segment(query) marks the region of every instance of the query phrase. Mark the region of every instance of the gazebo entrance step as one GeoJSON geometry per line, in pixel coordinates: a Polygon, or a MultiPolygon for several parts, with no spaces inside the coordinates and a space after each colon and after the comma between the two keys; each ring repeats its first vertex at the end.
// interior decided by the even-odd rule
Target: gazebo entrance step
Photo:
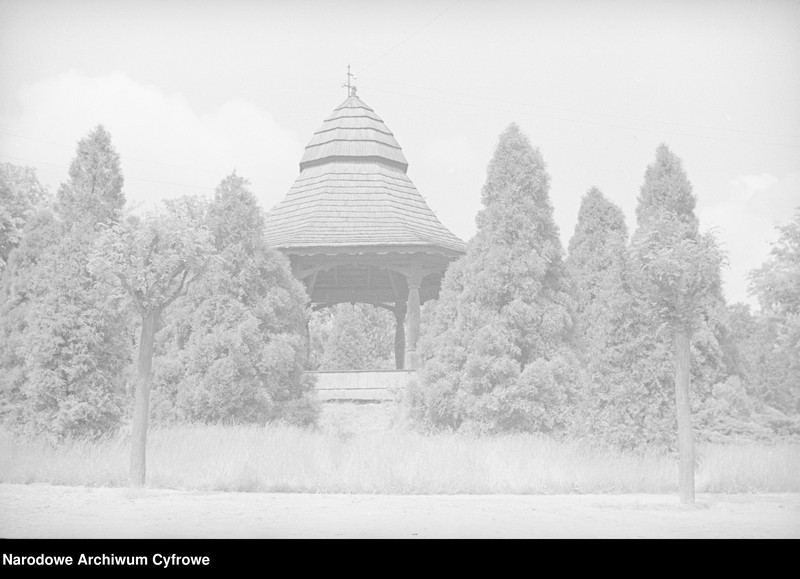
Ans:
{"type": "Polygon", "coordinates": [[[311,372],[316,378],[316,389],[319,399],[323,401],[330,400],[395,400],[400,396],[415,375],[415,371],[403,370],[369,370],[363,371],[311,372]]]}

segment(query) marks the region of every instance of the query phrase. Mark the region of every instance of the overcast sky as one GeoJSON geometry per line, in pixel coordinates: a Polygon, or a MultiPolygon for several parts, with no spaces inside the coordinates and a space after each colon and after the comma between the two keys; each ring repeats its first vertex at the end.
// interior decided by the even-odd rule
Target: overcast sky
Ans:
{"type": "Polygon", "coordinates": [[[64,180],[78,140],[102,122],[121,156],[128,202],[145,207],[161,199],[188,194],[212,195],[214,187],[232,170],[249,179],[265,210],[280,202],[298,174],[303,148],[324,119],[346,98],[346,66],[351,65],[360,98],[373,108],[395,134],[409,162],[408,174],[443,223],[465,241],[473,236],[486,167],[502,130],[514,120],[541,151],[552,179],[550,195],[565,248],[574,230],[581,198],[594,185],[624,210],[630,231],[634,230],[636,200],[647,165],[654,160],[657,145],[664,141],[681,158],[696,193],[702,230],[714,228],[729,257],[725,291],[729,302],[748,301],[746,274],[765,260],[777,225],[787,223],[800,202],[800,1],[664,1],[360,0],[356,1],[172,0],[0,0],[0,161],[33,166],[53,193],[64,180]]]}

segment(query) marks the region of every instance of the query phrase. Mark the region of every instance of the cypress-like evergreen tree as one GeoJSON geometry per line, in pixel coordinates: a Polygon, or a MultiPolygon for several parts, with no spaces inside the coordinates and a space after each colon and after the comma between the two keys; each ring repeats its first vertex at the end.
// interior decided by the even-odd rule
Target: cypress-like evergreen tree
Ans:
{"type": "Polygon", "coordinates": [[[7,163],[0,163],[0,274],[1,276],[7,264],[11,251],[19,245],[27,224],[48,199],[49,195],[47,190],[38,180],[35,170],[29,167],[20,167],[7,163]]]}
{"type": "Polygon", "coordinates": [[[28,278],[33,265],[44,253],[44,249],[54,243],[58,236],[49,193],[38,181],[35,170],[2,162],[0,166],[0,369],[0,417],[19,407],[21,400],[21,388],[24,382],[24,350],[21,345],[21,338],[25,327],[28,278]]]}
{"type": "Polygon", "coordinates": [[[507,431],[556,431],[566,424],[567,412],[573,392],[575,366],[570,345],[573,322],[569,284],[549,196],[549,178],[539,150],[534,149],[515,123],[503,132],[489,166],[482,194],[483,208],[477,218],[478,232],[468,245],[466,256],[451,266],[446,274],[435,318],[424,341],[425,366],[422,375],[424,398],[421,413],[427,423],[484,432],[507,431]]]}
{"type": "Polygon", "coordinates": [[[610,341],[614,340],[620,316],[626,309],[628,300],[624,285],[628,231],[621,209],[605,197],[599,189],[591,188],[582,200],[575,231],[568,245],[567,268],[575,287],[576,313],[579,321],[578,326],[583,349],[592,353],[604,351],[610,341]]]}
{"type": "Polygon", "coordinates": [[[17,427],[54,436],[99,434],[116,429],[124,413],[124,388],[122,373],[129,360],[128,312],[120,296],[108,292],[88,270],[87,265],[100,227],[115,222],[124,203],[119,158],[106,131],[99,127],[78,143],[76,156],[71,165],[68,180],[60,187],[55,217],[44,212],[31,222],[19,247],[11,253],[3,317],[13,324],[7,336],[14,349],[8,369],[18,393],[12,414],[17,427]]]}
{"type": "Polygon", "coordinates": [[[68,228],[77,223],[89,223],[93,226],[98,224],[109,225],[118,221],[125,203],[125,198],[122,189],[124,180],[120,167],[120,159],[111,142],[111,136],[101,124],[95,130],[79,141],[76,156],[69,167],[69,180],[60,186],[57,197],[58,211],[68,228]]]}
{"type": "Polygon", "coordinates": [[[622,210],[610,201],[596,188],[591,188],[583,198],[574,233],[568,245],[567,269],[574,284],[577,334],[583,370],[577,412],[571,430],[578,436],[589,435],[618,446],[630,447],[639,434],[630,419],[632,391],[630,379],[630,311],[632,299],[625,280],[627,264],[627,228],[622,210]]]}
{"type": "Polygon", "coordinates": [[[157,339],[158,356],[156,362],[156,402],[161,418],[169,416],[204,422],[238,422],[261,423],[280,418],[294,423],[307,424],[315,421],[317,409],[310,396],[312,384],[305,372],[307,353],[306,323],[308,318],[307,297],[301,283],[292,276],[288,260],[283,254],[266,246],[263,237],[264,217],[246,179],[234,174],[225,178],[217,188],[205,220],[211,234],[214,250],[205,272],[184,298],[179,299],[165,318],[164,326],[157,339]]]}

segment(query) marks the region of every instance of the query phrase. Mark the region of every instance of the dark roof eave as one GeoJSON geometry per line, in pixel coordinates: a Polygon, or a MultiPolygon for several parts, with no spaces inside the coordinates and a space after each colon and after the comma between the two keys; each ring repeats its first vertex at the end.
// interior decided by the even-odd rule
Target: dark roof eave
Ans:
{"type": "Polygon", "coordinates": [[[329,163],[376,163],[383,164],[400,169],[403,173],[407,173],[408,163],[403,163],[379,156],[328,156],[308,161],[300,162],[300,169],[301,173],[306,168],[329,163]]]}
{"type": "Polygon", "coordinates": [[[421,253],[436,254],[455,259],[466,253],[466,246],[461,250],[434,244],[382,245],[338,246],[286,246],[278,244],[273,247],[288,255],[306,256],[321,255],[333,256],[338,255],[362,255],[369,254],[384,255],[392,253],[401,254],[408,254],[421,253]]]}

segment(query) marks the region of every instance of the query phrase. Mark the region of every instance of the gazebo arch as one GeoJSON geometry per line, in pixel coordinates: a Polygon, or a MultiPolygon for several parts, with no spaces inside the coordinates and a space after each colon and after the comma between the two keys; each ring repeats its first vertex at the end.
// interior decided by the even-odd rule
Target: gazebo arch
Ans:
{"type": "Polygon", "coordinates": [[[465,244],[441,224],[406,174],[408,164],[393,134],[376,113],[359,98],[351,86],[349,96],[313,135],[300,162],[300,173],[287,195],[266,215],[266,239],[269,244],[285,253],[291,260],[293,274],[304,282],[314,308],[347,302],[372,304],[394,312],[396,323],[395,358],[397,368],[413,370],[420,366],[417,344],[420,327],[420,307],[425,301],[438,297],[442,278],[450,262],[465,253],[465,244]]]}

